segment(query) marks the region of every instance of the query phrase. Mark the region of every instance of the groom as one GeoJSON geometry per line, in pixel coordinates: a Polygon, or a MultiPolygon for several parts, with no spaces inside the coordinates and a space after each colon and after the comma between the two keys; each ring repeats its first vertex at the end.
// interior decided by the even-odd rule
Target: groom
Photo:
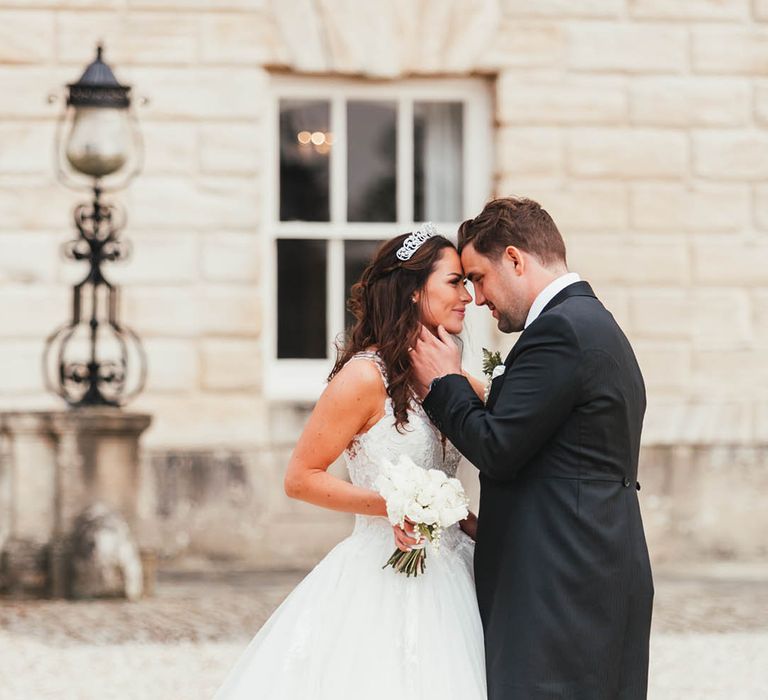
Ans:
{"type": "Polygon", "coordinates": [[[504,372],[493,380],[487,403],[483,404],[461,372],[459,350],[443,330],[438,339],[425,331],[411,353],[417,381],[423,388],[423,405],[433,422],[480,471],[481,491],[475,562],[477,596],[484,629],[489,700],[639,700],[646,697],[653,584],[637,495],[638,452],[646,400],[643,378],[628,340],[588,284],[567,270],[565,244],[553,220],[539,204],[528,199],[502,198],[489,202],[476,218],[463,222],[459,230],[459,249],[466,276],[474,285],[476,304],[488,306],[503,333],[523,331],[504,363],[504,372]]]}

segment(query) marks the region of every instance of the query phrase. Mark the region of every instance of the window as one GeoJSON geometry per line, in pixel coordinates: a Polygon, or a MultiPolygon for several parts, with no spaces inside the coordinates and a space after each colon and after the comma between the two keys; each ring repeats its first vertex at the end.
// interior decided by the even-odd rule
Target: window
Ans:
{"type": "Polygon", "coordinates": [[[265,320],[264,324],[265,394],[276,399],[311,401],[317,398],[335,358],[334,344],[352,320],[344,305],[351,288],[382,241],[418,227],[421,222],[432,220],[449,236],[453,236],[460,221],[480,209],[490,193],[490,100],[486,83],[481,80],[414,80],[380,83],[323,79],[278,78],[274,80],[272,118],[266,133],[273,147],[268,157],[265,215],[265,320]]]}

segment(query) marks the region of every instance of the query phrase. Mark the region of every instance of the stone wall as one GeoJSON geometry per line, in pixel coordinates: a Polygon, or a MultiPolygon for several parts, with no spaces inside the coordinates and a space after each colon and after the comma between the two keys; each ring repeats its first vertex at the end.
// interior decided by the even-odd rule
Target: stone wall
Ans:
{"type": "MultiPolygon", "coordinates": [[[[118,199],[127,206],[134,259],[113,267],[112,277],[124,285],[124,318],[144,339],[150,362],[149,386],[131,408],[155,414],[146,442],[159,479],[175,454],[243,453],[241,469],[275,487],[302,409],[266,402],[261,392],[260,342],[263,304],[271,292],[260,285],[265,116],[271,72],[384,79],[412,76],[486,75],[495,95],[495,188],[497,194],[525,194],[541,199],[566,235],[572,267],[589,280],[632,338],[650,390],[645,439],[646,450],[688,445],[708,453],[743,447],[755,459],[768,439],[768,128],[768,4],[762,0],[497,0],[352,3],[331,0],[0,0],[0,285],[0,408],[56,407],[42,389],[39,365],[43,337],[68,315],[68,286],[79,274],[78,266],[60,261],[57,246],[72,236],[68,213],[76,198],[53,180],[52,134],[61,103],[48,104],[46,96],[78,77],[101,38],[118,76],[151,102],[138,110],[148,156],[144,173],[118,199]]],[[[267,512],[287,529],[295,511],[279,493],[267,512]]],[[[214,459],[187,468],[235,473],[214,459]]],[[[318,537],[310,551],[319,552],[336,534],[318,537]]],[[[319,529],[340,520],[333,515],[317,519],[319,529]]],[[[257,498],[228,491],[221,498],[257,498]]]]}

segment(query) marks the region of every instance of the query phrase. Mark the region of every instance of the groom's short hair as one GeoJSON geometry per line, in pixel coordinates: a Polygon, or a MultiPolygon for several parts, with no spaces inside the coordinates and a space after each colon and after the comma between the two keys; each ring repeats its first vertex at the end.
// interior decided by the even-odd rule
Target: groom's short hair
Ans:
{"type": "Polygon", "coordinates": [[[462,223],[459,228],[458,239],[458,248],[460,253],[467,245],[472,244],[478,253],[494,259],[498,258],[508,246],[514,246],[538,258],[543,266],[566,261],[566,251],[563,239],[551,216],[536,202],[527,198],[505,197],[495,199],[487,203],[479,215],[462,223]]]}

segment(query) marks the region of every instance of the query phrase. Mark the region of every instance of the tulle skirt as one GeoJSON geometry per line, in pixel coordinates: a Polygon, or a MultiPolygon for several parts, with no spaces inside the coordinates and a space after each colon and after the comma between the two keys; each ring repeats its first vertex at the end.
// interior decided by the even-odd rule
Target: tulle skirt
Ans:
{"type": "Polygon", "coordinates": [[[413,579],[383,566],[395,548],[391,527],[385,518],[357,517],[354,532],[339,544],[302,580],[253,638],[213,700],[438,700],[487,700],[482,628],[477,606],[472,571],[473,542],[455,525],[443,534],[439,552],[428,545],[426,572],[413,579]]]}

